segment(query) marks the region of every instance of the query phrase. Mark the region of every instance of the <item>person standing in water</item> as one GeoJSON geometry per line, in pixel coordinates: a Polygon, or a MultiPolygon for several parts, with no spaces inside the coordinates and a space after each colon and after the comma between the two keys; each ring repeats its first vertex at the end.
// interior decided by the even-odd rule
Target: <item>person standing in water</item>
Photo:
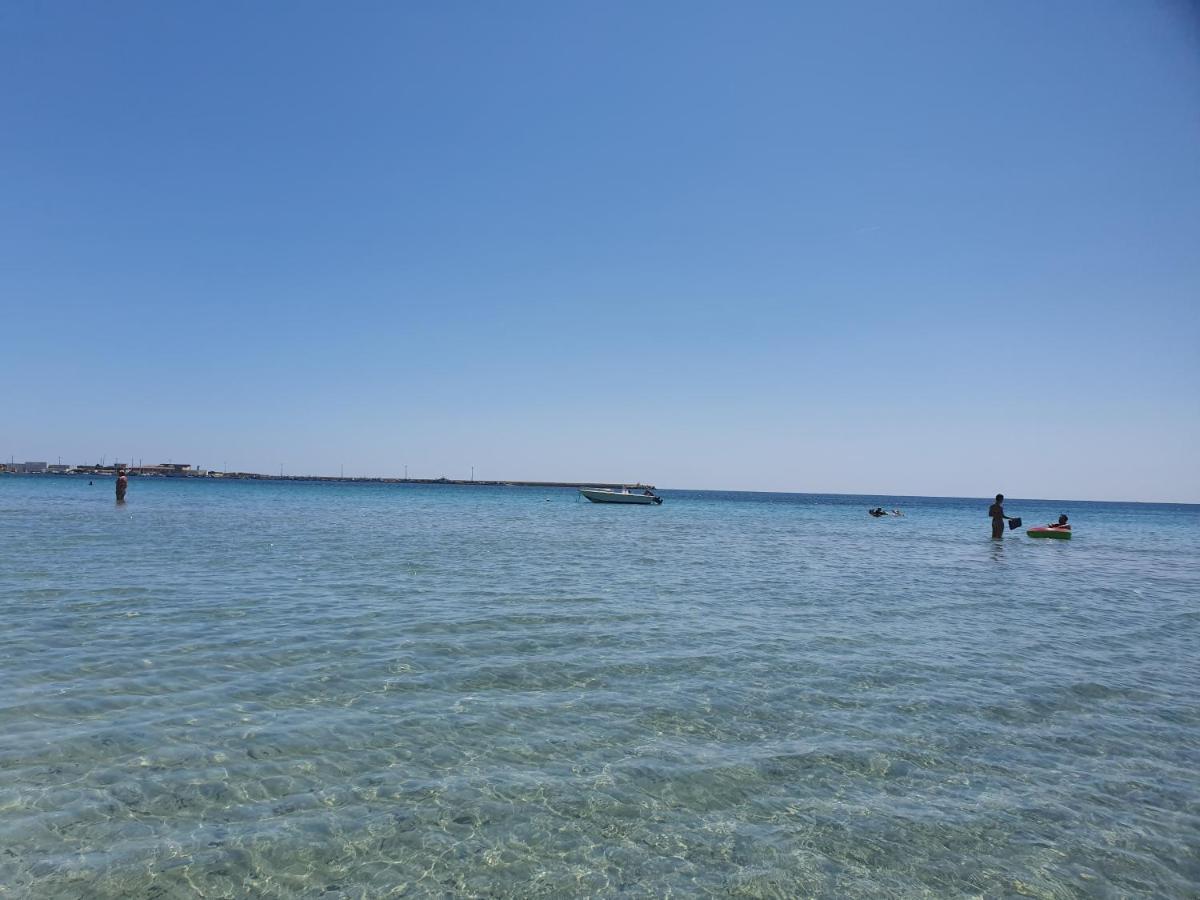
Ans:
{"type": "Polygon", "coordinates": [[[124,503],[128,485],[126,470],[122,468],[119,472],[116,482],[116,502],[119,504],[124,503]]]}
{"type": "Polygon", "coordinates": [[[997,494],[994,502],[989,508],[988,513],[992,521],[992,539],[998,539],[1003,537],[1006,519],[1010,518],[1006,516],[1003,508],[1004,494],[997,494]]]}

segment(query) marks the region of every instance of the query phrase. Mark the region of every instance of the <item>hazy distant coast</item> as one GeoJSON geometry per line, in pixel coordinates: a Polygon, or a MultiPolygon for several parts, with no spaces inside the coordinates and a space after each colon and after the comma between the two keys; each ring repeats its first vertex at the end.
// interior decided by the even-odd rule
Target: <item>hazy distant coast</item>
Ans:
{"type": "Polygon", "coordinates": [[[101,477],[113,477],[123,468],[129,476],[143,477],[194,478],[373,483],[398,484],[543,487],[575,488],[584,487],[619,488],[655,488],[654,484],[638,483],[609,483],[594,481],[567,482],[559,481],[450,479],[445,477],[429,478],[271,474],[247,472],[208,470],[187,464],[168,463],[144,466],[133,466],[120,463],[74,466],[36,462],[13,463],[0,463],[0,474],[23,475],[55,475],[101,477]]]}

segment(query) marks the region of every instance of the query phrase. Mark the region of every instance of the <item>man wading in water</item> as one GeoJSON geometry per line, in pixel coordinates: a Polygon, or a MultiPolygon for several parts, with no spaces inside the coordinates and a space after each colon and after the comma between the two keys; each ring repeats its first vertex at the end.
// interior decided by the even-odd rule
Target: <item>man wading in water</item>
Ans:
{"type": "Polygon", "coordinates": [[[125,502],[125,497],[128,486],[127,474],[125,470],[120,469],[116,482],[116,501],[119,505],[125,502]]]}

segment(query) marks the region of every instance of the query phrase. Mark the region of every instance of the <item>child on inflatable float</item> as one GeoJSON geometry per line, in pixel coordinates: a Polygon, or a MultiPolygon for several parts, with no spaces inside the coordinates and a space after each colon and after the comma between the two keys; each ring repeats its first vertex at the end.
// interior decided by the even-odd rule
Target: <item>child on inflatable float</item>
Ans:
{"type": "Polygon", "coordinates": [[[1051,523],[1044,526],[1029,529],[1027,533],[1033,537],[1047,537],[1070,538],[1071,534],[1071,527],[1068,523],[1068,518],[1065,514],[1061,514],[1057,523],[1051,523]]]}

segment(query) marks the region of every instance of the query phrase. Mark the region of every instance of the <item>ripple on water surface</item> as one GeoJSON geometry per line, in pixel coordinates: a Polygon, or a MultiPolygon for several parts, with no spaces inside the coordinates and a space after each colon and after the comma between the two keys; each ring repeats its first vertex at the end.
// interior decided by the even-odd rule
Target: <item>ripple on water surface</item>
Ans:
{"type": "MultiPolygon", "coordinates": [[[[669,493],[664,507],[627,509],[578,503],[570,491],[348,485],[136,482],[123,509],[77,479],[0,479],[0,598],[7,628],[0,664],[0,896],[473,896],[660,895],[779,896],[1194,896],[1200,884],[1200,675],[1195,661],[1200,523],[1196,508],[1076,503],[1072,542],[990,541],[978,502],[880,498],[882,505],[906,507],[905,519],[870,521],[865,498],[669,493]]],[[[1024,503],[1026,521],[1054,518],[1061,505],[1024,503]]]]}

